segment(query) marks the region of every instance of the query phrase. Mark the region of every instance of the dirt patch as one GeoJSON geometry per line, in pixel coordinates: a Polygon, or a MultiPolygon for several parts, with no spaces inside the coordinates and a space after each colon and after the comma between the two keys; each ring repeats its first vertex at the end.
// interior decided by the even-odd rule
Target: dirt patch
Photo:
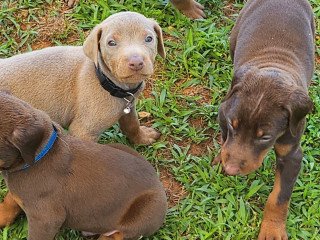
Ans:
{"type": "MultiPolygon", "coordinates": [[[[209,138],[199,143],[190,142],[190,148],[188,152],[190,154],[194,156],[200,156],[204,155],[208,153],[208,149],[212,149],[214,147],[213,142],[214,131],[213,129],[209,129],[205,132],[208,137],[209,138]]],[[[198,122],[196,122],[197,125],[198,123],[200,127],[203,126],[204,123],[198,122]]],[[[220,139],[219,135],[218,138],[219,139],[220,139]]]]}
{"type": "Polygon", "coordinates": [[[222,9],[223,12],[225,16],[227,16],[229,18],[235,18],[235,14],[239,13],[239,9],[234,6],[234,1],[226,1],[223,8],[222,9]]]}
{"type": "Polygon", "coordinates": [[[175,180],[172,174],[166,169],[162,169],[161,171],[160,169],[160,179],[165,189],[168,200],[169,209],[179,203],[179,201],[185,197],[186,197],[187,193],[187,192],[181,184],[175,180]]]}
{"type": "Polygon", "coordinates": [[[72,43],[77,41],[79,38],[78,34],[74,31],[68,30],[68,21],[65,16],[66,12],[71,11],[65,6],[61,8],[55,9],[58,6],[53,6],[49,5],[46,9],[47,14],[39,18],[39,22],[37,24],[39,27],[38,33],[36,38],[33,42],[31,46],[33,50],[56,45],[53,40],[58,40],[64,43],[72,44],[72,43]],[[55,14],[49,14],[53,12],[55,14]]]}
{"type": "Polygon", "coordinates": [[[204,119],[202,118],[193,118],[189,120],[190,125],[194,127],[195,128],[200,129],[204,128],[206,124],[204,119]]]}
{"type": "Polygon", "coordinates": [[[183,95],[194,96],[198,96],[202,97],[198,100],[197,101],[199,104],[210,103],[212,97],[211,96],[211,91],[207,89],[200,85],[195,85],[197,86],[191,86],[186,88],[182,90],[183,95]]]}
{"type": "Polygon", "coordinates": [[[210,139],[206,140],[198,144],[191,144],[189,151],[190,154],[194,156],[201,156],[206,154],[207,152],[207,148],[210,147],[208,148],[212,147],[212,141],[213,140],[210,139]]]}

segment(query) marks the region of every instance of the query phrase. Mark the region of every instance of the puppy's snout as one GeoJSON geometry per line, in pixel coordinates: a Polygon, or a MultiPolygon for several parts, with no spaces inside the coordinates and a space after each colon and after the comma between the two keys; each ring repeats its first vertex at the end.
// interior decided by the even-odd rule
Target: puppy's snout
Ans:
{"type": "Polygon", "coordinates": [[[132,55],[134,56],[130,56],[128,60],[128,65],[131,70],[137,71],[141,70],[144,66],[144,61],[142,56],[136,55],[132,55]]]}
{"type": "Polygon", "coordinates": [[[240,167],[234,164],[226,164],[224,167],[224,171],[229,175],[238,175],[240,172],[240,167]]]}

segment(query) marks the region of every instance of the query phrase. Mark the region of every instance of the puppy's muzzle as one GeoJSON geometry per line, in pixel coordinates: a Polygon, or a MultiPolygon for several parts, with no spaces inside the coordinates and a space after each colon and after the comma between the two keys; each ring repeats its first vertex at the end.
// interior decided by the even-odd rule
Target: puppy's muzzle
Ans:
{"type": "Polygon", "coordinates": [[[130,69],[134,71],[138,71],[142,70],[145,65],[144,61],[142,56],[137,55],[133,55],[128,58],[128,66],[130,69]]]}

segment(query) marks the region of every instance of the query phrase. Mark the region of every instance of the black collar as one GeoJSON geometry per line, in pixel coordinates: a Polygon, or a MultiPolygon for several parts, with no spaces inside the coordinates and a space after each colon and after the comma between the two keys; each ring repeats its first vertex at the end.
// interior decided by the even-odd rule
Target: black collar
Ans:
{"type": "Polygon", "coordinates": [[[116,97],[120,98],[124,98],[130,96],[131,96],[137,92],[141,87],[143,82],[140,83],[136,88],[127,90],[122,89],[113,82],[104,74],[99,66],[100,65],[96,66],[95,65],[96,74],[100,82],[101,86],[113,96],[116,97]]]}

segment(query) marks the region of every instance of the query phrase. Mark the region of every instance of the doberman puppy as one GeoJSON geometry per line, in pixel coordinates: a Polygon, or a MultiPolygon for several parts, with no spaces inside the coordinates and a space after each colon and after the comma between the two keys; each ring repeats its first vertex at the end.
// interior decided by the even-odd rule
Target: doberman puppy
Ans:
{"type": "MultiPolygon", "coordinates": [[[[194,0],[170,0],[175,7],[179,10],[185,15],[191,19],[201,19],[206,17],[205,13],[203,12],[204,8],[201,4],[194,0]]],[[[79,0],[64,0],[68,5],[69,7],[73,7],[78,1],[79,0]]]]}
{"type": "Polygon", "coordinates": [[[300,145],[300,139],[303,133],[305,124],[305,116],[312,110],[313,104],[309,97],[307,89],[312,77],[314,68],[314,23],[312,9],[307,0],[249,0],[241,12],[231,34],[231,53],[234,64],[234,77],[230,89],[219,110],[219,122],[222,132],[223,144],[220,154],[215,158],[214,163],[221,162],[226,173],[230,175],[247,174],[260,167],[268,151],[274,146],[277,161],[274,187],[265,206],[264,215],[259,236],[259,240],[270,239],[287,239],[286,226],[286,221],[289,202],[295,181],[299,172],[303,154],[300,145]]]}
{"type": "MultiPolygon", "coordinates": [[[[101,234],[99,240],[106,239],[137,239],[141,236],[147,236],[152,234],[160,228],[163,223],[167,209],[166,196],[163,188],[153,167],[140,155],[128,147],[118,144],[103,145],[88,141],[84,141],[70,135],[63,134],[58,125],[52,122],[47,114],[30,106],[25,102],[7,93],[0,92],[0,168],[10,192],[6,197],[7,215],[16,213],[10,213],[10,199],[14,199],[27,215],[29,229],[28,240],[53,240],[61,227],[68,227],[94,234],[101,234]]],[[[1,218],[6,217],[0,214],[1,218]]]]}
{"type": "Polygon", "coordinates": [[[150,144],[156,141],[161,134],[151,127],[140,126],[135,106],[138,97],[144,88],[145,82],[154,72],[154,64],[157,53],[165,58],[165,52],[161,28],[155,21],[135,12],[121,12],[110,16],[95,27],[90,33],[82,46],[61,46],[51,47],[18,55],[4,59],[0,59],[0,89],[9,90],[13,95],[48,113],[51,119],[70,131],[69,133],[82,139],[97,141],[100,134],[117,122],[125,135],[135,144],[150,144]]]}

